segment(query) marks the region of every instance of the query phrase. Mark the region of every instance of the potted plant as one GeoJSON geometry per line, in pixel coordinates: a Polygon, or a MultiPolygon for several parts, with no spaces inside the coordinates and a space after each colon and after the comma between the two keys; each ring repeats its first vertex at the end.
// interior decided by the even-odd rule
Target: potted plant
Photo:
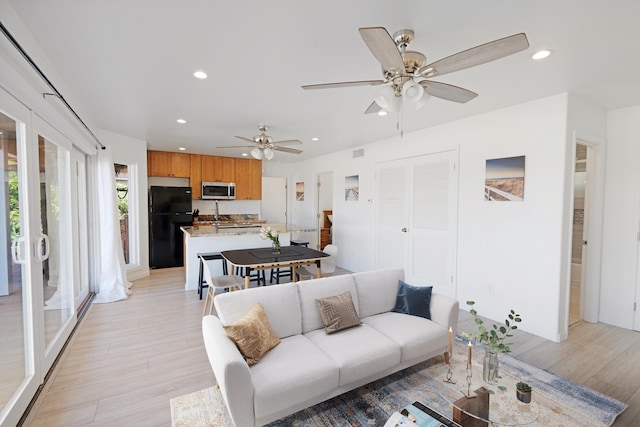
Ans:
{"type": "Polygon", "coordinates": [[[522,382],[518,382],[516,385],[516,395],[518,400],[524,403],[530,403],[531,401],[531,387],[526,383],[522,382]]]}
{"type": "MultiPolygon", "coordinates": [[[[504,324],[499,326],[494,323],[490,329],[486,328],[482,319],[478,317],[477,311],[471,307],[470,314],[474,316],[474,321],[478,327],[478,331],[474,333],[466,333],[465,336],[481,342],[486,342],[487,346],[484,359],[483,368],[483,377],[484,381],[490,384],[496,384],[498,379],[498,369],[499,365],[498,358],[498,353],[506,353],[510,352],[510,343],[504,341],[513,336],[511,332],[517,329],[516,323],[520,323],[522,320],[520,314],[517,314],[514,310],[510,310],[504,324]]],[[[473,307],[475,301],[467,301],[466,304],[473,307]]]]}

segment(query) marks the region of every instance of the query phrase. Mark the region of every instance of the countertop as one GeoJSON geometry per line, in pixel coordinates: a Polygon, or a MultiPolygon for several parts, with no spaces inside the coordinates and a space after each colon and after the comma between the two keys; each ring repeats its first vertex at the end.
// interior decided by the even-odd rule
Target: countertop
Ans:
{"type": "MultiPolygon", "coordinates": [[[[196,225],[192,226],[185,226],[181,227],[182,231],[192,237],[204,237],[227,236],[239,235],[256,234],[260,234],[261,227],[241,228],[220,228],[214,225],[196,225]]],[[[296,225],[278,224],[269,223],[264,226],[269,226],[280,233],[289,232],[314,232],[318,230],[315,228],[309,228],[301,227],[296,225]]]]}

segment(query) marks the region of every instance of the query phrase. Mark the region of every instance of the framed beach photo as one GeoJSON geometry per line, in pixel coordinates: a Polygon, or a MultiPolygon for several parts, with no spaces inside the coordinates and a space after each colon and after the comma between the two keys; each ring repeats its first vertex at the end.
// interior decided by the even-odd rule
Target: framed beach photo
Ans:
{"type": "Polygon", "coordinates": [[[296,201],[304,201],[304,182],[297,182],[296,185],[296,201]]]}
{"type": "Polygon", "coordinates": [[[512,157],[486,160],[485,182],[484,193],[484,200],[489,201],[523,201],[524,197],[525,156],[512,157]]]}
{"type": "Polygon", "coordinates": [[[345,201],[359,201],[359,175],[354,175],[352,176],[345,176],[345,201]]]}

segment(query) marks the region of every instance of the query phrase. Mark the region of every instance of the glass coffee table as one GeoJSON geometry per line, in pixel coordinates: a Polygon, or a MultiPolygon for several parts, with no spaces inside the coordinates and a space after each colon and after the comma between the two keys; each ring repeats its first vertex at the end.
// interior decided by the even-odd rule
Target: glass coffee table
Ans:
{"type": "Polygon", "coordinates": [[[536,422],[540,415],[539,407],[535,401],[535,391],[531,403],[526,404],[517,400],[515,386],[516,380],[503,375],[495,386],[484,383],[482,376],[482,366],[473,365],[470,388],[466,378],[466,366],[452,365],[452,379],[455,384],[445,382],[447,367],[443,367],[437,371],[441,375],[430,384],[412,384],[412,388],[395,391],[383,401],[384,406],[388,408],[390,416],[394,411],[400,411],[405,407],[419,401],[432,410],[449,418],[463,427],[474,427],[525,426],[536,422]],[[466,395],[469,390],[471,395],[466,395]]]}

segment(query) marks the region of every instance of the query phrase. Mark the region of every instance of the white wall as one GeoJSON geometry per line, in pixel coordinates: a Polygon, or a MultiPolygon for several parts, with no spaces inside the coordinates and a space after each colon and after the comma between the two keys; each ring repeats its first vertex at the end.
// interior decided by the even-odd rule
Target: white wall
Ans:
{"type": "MultiPolygon", "coordinates": [[[[272,175],[290,176],[292,181],[312,182],[315,174],[329,170],[334,171],[334,240],[339,249],[338,264],[353,271],[374,269],[374,242],[375,166],[378,162],[415,156],[450,149],[459,149],[459,195],[457,291],[459,301],[475,300],[477,308],[482,315],[499,320],[504,319],[509,309],[514,308],[523,315],[522,329],[555,341],[563,337],[562,315],[566,301],[562,298],[565,257],[565,190],[573,167],[568,155],[569,136],[568,121],[570,98],[568,94],[561,94],[430,128],[364,146],[364,157],[352,159],[352,149],[294,164],[266,163],[272,175]],[[525,155],[525,193],[523,202],[484,202],[483,197],[485,161],[489,159],[525,155]],[[360,175],[360,202],[344,202],[344,178],[350,175],[360,175]],[[489,294],[489,284],[494,290],[494,294],[489,294]]],[[[313,209],[309,206],[295,206],[295,221],[302,223],[313,223],[313,209]]],[[[580,102],[576,102],[575,115],[580,116],[580,102]]]]}
{"type": "Polygon", "coordinates": [[[607,124],[607,150],[603,236],[602,273],[602,286],[600,296],[600,321],[626,328],[633,328],[633,305],[637,298],[636,291],[638,252],[638,242],[637,237],[640,215],[640,177],[638,165],[640,164],[640,105],[608,112],[607,124]]]}
{"type": "Polygon", "coordinates": [[[130,229],[133,233],[130,242],[131,256],[135,255],[138,261],[127,266],[127,276],[130,281],[147,276],[149,272],[148,198],[147,193],[147,154],[145,141],[128,137],[123,135],[99,129],[96,133],[103,144],[112,150],[113,162],[128,165],[129,179],[129,186],[138,190],[135,198],[129,198],[130,210],[135,203],[135,209],[138,213],[138,217],[130,216],[130,229]]]}

